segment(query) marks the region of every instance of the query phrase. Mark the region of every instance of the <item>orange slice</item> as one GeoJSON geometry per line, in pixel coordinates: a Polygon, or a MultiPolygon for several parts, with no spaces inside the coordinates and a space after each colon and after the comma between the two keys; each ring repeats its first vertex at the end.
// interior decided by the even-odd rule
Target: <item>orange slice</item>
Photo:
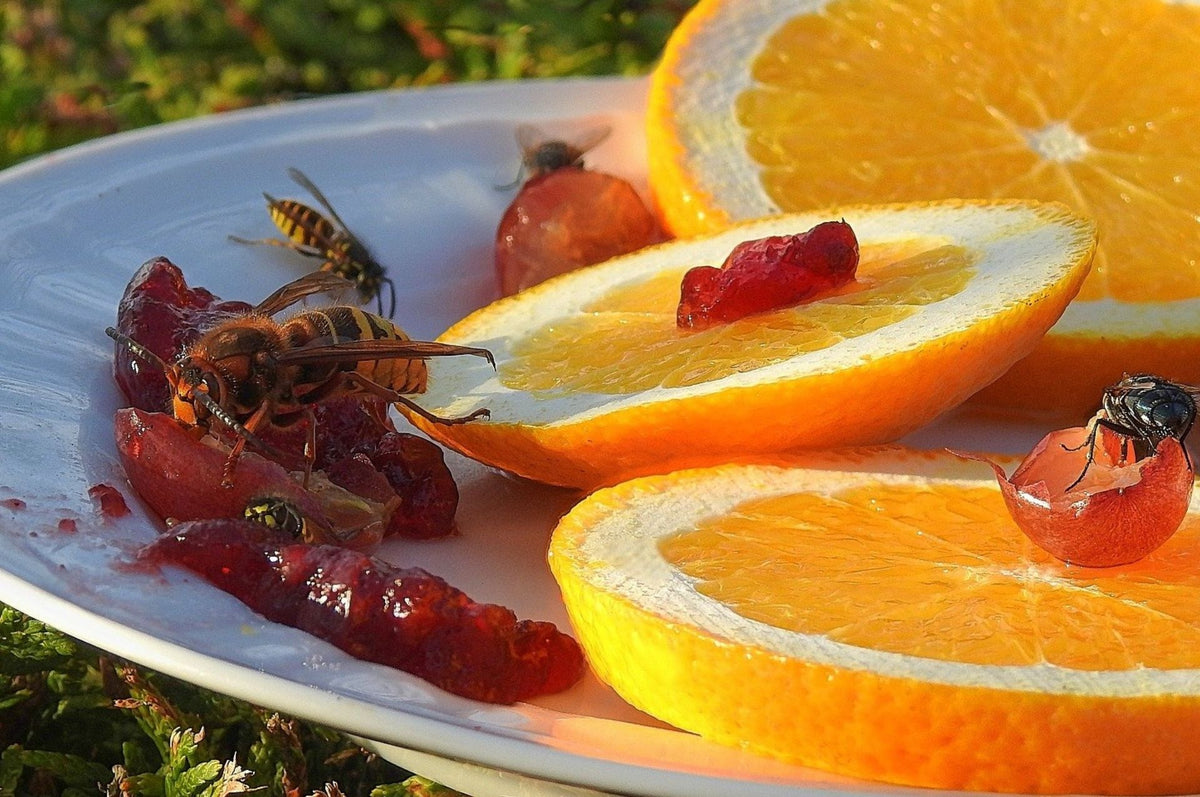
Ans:
{"type": "Polygon", "coordinates": [[[925,424],[990,382],[1029,350],[1059,316],[1086,273],[1094,242],[1092,226],[1060,207],[1026,202],[950,202],[876,207],[849,207],[747,223],[709,237],[669,243],[556,278],[475,312],[443,334],[439,340],[485,347],[495,354],[496,369],[483,362],[431,361],[428,392],[418,398],[426,409],[444,417],[460,417],[487,407],[492,419],[456,425],[432,424],[408,411],[409,418],[436,439],[480,461],[540,481],[582,488],[611,484],[629,476],[798,447],[821,448],[891,440],[925,424]],[[857,281],[841,291],[814,302],[698,332],[677,330],[674,317],[683,273],[694,265],[719,265],[736,243],[769,235],[804,232],[823,220],[844,217],[858,234],[861,255],[857,281]]]}
{"type": "Polygon", "coordinates": [[[993,403],[1077,412],[1097,406],[1101,390],[1128,372],[1154,372],[1185,383],[1200,383],[1200,144],[1195,132],[1200,116],[1200,6],[1161,0],[1091,0],[1084,2],[969,0],[792,3],[761,0],[702,0],[674,33],[653,79],[647,116],[650,181],[668,227],[682,235],[719,228],[734,220],[847,202],[886,202],[958,197],[1019,197],[1060,201],[1097,222],[1101,240],[1092,274],[1042,346],[983,396],[993,403]]]}
{"type": "Polygon", "coordinates": [[[573,626],[595,672],[629,702],[651,714],[707,738],[845,775],[938,788],[1024,792],[1109,794],[1194,793],[1200,789],[1200,600],[1200,503],[1194,500],[1183,526],[1166,545],[1134,565],[1102,570],[1068,567],[1036,547],[1012,524],[990,471],[951,456],[898,449],[823,461],[818,470],[778,464],[730,465],[646,477],[598,491],[569,511],[553,534],[549,557],[573,626]]]}

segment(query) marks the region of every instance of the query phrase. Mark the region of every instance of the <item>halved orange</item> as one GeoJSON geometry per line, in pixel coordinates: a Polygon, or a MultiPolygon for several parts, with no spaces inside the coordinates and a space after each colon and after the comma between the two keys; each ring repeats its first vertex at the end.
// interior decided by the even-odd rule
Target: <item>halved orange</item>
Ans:
{"type": "Polygon", "coordinates": [[[629,702],[651,714],[706,738],[846,775],[937,788],[1047,793],[1174,794],[1200,791],[1200,503],[1194,500],[1183,526],[1166,545],[1134,565],[1102,570],[1065,566],[1032,544],[1010,520],[991,471],[947,454],[888,449],[809,461],[810,468],[786,462],[721,466],[646,477],[592,493],[565,516],[552,536],[549,559],[579,641],[596,673],[629,702]]]}
{"type": "Polygon", "coordinates": [[[427,411],[456,418],[487,407],[491,420],[445,426],[407,413],[429,435],[477,460],[540,481],[587,489],[635,475],[798,447],[823,448],[892,440],[934,419],[990,382],[1031,349],[1058,317],[1085,276],[1094,245],[1092,225],[1057,206],[1026,202],[950,202],[872,207],[843,207],[738,225],[710,237],[672,242],[559,277],[475,312],[440,336],[441,341],[484,347],[494,352],[497,364],[432,361],[428,392],[418,398],[427,411]],[[804,232],[823,220],[845,218],[858,235],[861,254],[857,280],[844,289],[813,302],[697,332],[676,329],[675,315],[683,272],[696,265],[719,265],[737,243],[770,235],[804,232]]]}
{"type": "Polygon", "coordinates": [[[1101,390],[1128,372],[1153,372],[1182,382],[1200,383],[1200,140],[1194,133],[1200,118],[1200,5],[1162,0],[1094,0],[1064,4],[1050,0],[938,0],[783,2],[760,0],[702,0],[674,33],[653,78],[647,117],[651,187],[669,228],[682,236],[719,228],[731,221],[846,202],[887,202],[959,197],[1021,197],[1062,202],[1096,221],[1101,236],[1095,264],[1077,299],[1036,352],[981,397],[1002,404],[1079,411],[1097,406],[1101,390]]]}

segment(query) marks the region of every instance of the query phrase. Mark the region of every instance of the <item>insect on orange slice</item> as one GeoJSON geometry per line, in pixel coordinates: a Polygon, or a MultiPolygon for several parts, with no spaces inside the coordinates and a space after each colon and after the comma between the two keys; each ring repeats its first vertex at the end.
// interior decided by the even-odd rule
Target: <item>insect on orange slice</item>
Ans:
{"type": "Polygon", "coordinates": [[[928,787],[1021,793],[1176,794],[1200,791],[1200,590],[1200,504],[1195,499],[1176,537],[1136,564],[1108,570],[1063,565],[1029,541],[1012,523],[990,470],[952,455],[897,449],[850,457],[825,457],[819,470],[786,464],[728,465],[640,478],[591,494],[565,516],[551,538],[550,562],[576,633],[595,672],[635,707],[712,740],[846,775],[928,787]]]}
{"type": "Polygon", "coordinates": [[[409,417],[434,438],[482,462],[544,482],[588,489],[633,475],[795,448],[826,448],[894,439],[928,422],[990,382],[1031,349],[1061,313],[1085,276],[1095,242],[1092,225],[1059,206],[1028,202],[947,202],[873,207],[844,207],[747,223],[709,237],[668,243],[556,278],[477,311],[444,333],[440,341],[484,347],[494,354],[497,365],[430,362],[429,390],[418,399],[428,411],[456,418],[487,407],[491,420],[449,426],[409,417]],[[695,265],[719,265],[737,243],[770,235],[805,232],[821,221],[844,218],[856,232],[861,252],[856,282],[822,299],[695,332],[675,327],[682,274],[695,265]]]}

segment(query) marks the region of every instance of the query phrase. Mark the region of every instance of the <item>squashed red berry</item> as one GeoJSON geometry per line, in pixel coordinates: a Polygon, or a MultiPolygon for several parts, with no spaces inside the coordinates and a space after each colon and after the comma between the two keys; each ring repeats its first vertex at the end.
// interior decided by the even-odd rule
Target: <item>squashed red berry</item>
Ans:
{"type": "Polygon", "coordinates": [[[585,664],[578,644],[549,623],[518,619],[508,608],[477,603],[442,579],[417,568],[401,568],[358,552],[332,546],[298,544],[285,534],[247,520],[220,520],[181,524],[142,551],[141,558],[153,564],[176,564],[194,571],[272,621],[283,623],[320,637],[357,658],[396,667],[464,697],[495,703],[510,703],[567,689],[581,676],[585,664]]]}
{"type": "MultiPolygon", "coordinates": [[[[273,450],[265,452],[249,447],[240,459],[233,488],[219,484],[220,472],[213,470],[229,453],[212,438],[198,439],[165,416],[117,415],[118,447],[133,487],[161,517],[182,520],[243,516],[247,501],[275,497],[294,505],[320,540],[336,540],[356,548],[371,544],[389,533],[428,539],[452,533],[458,500],[457,486],[435,443],[410,435],[398,436],[383,400],[360,396],[343,396],[314,406],[311,421],[315,423],[315,486],[324,478],[370,503],[350,501],[331,491],[308,492],[287,472],[303,469],[310,418],[283,428],[267,427],[259,435],[273,450]]],[[[250,311],[248,304],[222,301],[203,288],[189,288],[181,271],[163,257],[144,264],[127,287],[118,312],[118,329],[169,362],[214,323],[250,311]]],[[[114,371],[119,384],[133,406],[153,412],[169,405],[169,387],[160,367],[137,359],[124,345],[118,344],[114,371]]]]}
{"type": "Polygon", "coordinates": [[[803,234],[770,237],[744,242],[736,246],[720,267],[698,266],[686,272],[681,284],[681,296],[677,311],[677,326],[682,329],[702,329],[740,319],[750,315],[800,304],[847,284],[854,279],[858,263],[858,241],[853,231],[845,221],[821,223],[803,234]]]}
{"type": "MultiPolygon", "coordinates": [[[[216,322],[249,311],[251,306],[243,302],[220,300],[204,288],[189,288],[180,269],[165,257],[157,257],[144,263],[128,284],[118,307],[117,330],[136,341],[163,360],[170,362],[190,343],[216,322]]],[[[170,405],[170,387],[161,369],[139,359],[123,345],[115,347],[114,377],[130,405],[149,411],[163,411],[170,405]]]]}

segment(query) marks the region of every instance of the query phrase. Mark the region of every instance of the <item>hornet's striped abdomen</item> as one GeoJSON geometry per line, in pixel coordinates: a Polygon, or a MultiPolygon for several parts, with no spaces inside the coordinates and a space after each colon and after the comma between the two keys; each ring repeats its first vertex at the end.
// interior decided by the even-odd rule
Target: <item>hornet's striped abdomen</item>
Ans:
{"type": "MultiPolygon", "coordinates": [[[[335,306],[316,310],[304,311],[289,319],[283,325],[292,347],[301,348],[306,345],[320,345],[383,340],[411,340],[399,327],[381,316],[348,306],[335,306]]],[[[376,360],[364,359],[358,362],[308,364],[301,367],[296,379],[296,385],[318,385],[327,381],[337,371],[355,371],[366,379],[400,393],[407,394],[422,393],[426,390],[428,375],[426,364],[422,359],[389,358],[376,360]]]]}

